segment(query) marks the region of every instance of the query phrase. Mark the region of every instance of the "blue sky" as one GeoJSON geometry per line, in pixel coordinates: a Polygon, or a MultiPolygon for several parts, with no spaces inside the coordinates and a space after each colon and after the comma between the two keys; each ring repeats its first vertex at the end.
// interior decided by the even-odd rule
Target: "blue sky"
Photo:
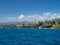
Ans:
{"type": "MultiPolygon", "coordinates": [[[[6,21],[2,18],[15,17],[17,17],[21,15],[22,14],[26,16],[27,15],[31,15],[35,14],[40,15],[43,13],[48,12],[56,13],[60,13],[60,0],[0,0],[0,18],[4,21],[6,21]]],[[[23,15],[23,17],[24,17],[24,16],[23,15]]]]}

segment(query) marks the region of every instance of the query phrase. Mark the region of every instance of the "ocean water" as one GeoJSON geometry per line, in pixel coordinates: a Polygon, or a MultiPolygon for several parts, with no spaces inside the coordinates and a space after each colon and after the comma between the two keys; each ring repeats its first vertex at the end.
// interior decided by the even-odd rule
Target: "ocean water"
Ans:
{"type": "Polygon", "coordinates": [[[1,28],[0,31],[0,45],[60,45],[60,29],[44,29],[42,28],[43,29],[33,28],[18,28],[20,29],[12,28],[13,29],[5,28],[1,28]]]}

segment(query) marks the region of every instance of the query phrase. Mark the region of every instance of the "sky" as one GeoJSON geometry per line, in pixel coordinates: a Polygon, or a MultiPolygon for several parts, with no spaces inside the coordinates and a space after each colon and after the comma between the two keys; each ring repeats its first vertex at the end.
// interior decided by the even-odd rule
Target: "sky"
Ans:
{"type": "Polygon", "coordinates": [[[60,18],[60,0],[0,0],[0,22],[13,22],[24,21],[28,20],[29,21],[38,20],[36,21],[41,20],[39,21],[44,20],[45,20],[49,18],[50,16],[51,18],[49,19],[60,18]]]}

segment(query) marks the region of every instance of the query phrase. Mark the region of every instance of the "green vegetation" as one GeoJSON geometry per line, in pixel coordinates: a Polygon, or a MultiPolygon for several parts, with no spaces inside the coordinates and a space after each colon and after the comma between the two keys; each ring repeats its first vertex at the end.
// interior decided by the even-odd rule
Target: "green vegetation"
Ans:
{"type": "Polygon", "coordinates": [[[55,27],[56,28],[60,28],[60,24],[56,24],[55,27]]]}

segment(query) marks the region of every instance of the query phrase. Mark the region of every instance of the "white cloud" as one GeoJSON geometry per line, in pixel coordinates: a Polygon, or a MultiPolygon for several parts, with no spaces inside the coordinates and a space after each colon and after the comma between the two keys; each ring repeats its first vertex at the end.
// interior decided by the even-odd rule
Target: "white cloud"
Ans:
{"type": "Polygon", "coordinates": [[[27,21],[31,22],[32,20],[32,22],[37,21],[35,22],[40,21],[51,20],[56,18],[60,18],[60,13],[59,15],[54,13],[48,12],[46,13],[45,13],[41,15],[31,15],[25,16],[24,20],[27,21]]]}
{"type": "Polygon", "coordinates": [[[42,17],[43,16],[37,15],[29,15],[25,17],[24,20],[31,22],[32,20],[32,22],[37,21],[41,21],[42,17]]]}
{"type": "Polygon", "coordinates": [[[26,16],[24,15],[19,15],[21,16],[17,17],[18,19],[22,19],[26,16]]]}
{"type": "Polygon", "coordinates": [[[51,20],[56,18],[60,18],[60,14],[53,13],[49,12],[45,13],[41,14],[43,15],[21,15],[17,17],[9,17],[3,20],[3,21],[7,21],[5,22],[10,21],[10,22],[15,21],[17,22],[20,21],[18,22],[23,21],[27,21],[32,22],[37,21],[35,22],[40,21],[51,20]]]}

